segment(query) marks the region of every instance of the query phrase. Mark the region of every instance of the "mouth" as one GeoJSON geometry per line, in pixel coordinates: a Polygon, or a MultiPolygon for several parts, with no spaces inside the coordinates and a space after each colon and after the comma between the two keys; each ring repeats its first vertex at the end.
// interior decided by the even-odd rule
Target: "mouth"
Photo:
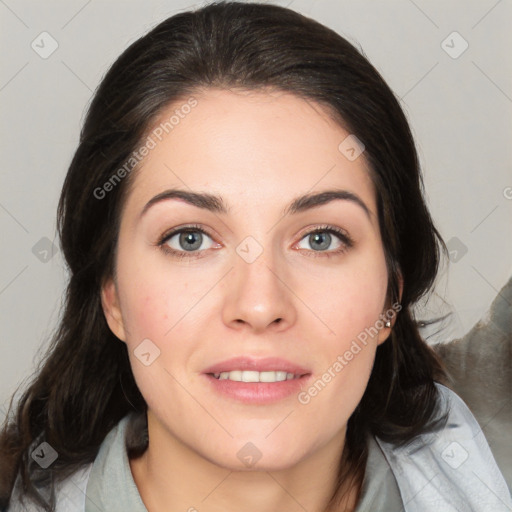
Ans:
{"type": "Polygon", "coordinates": [[[287,360],[276,358],[270,358],[260,359],[242,356],[219,363],[206,369],[203,373],[214,392],[224,399],[240,401],[249,404],[268,404],[280,401],[300,392],[312,376],[311,371],[287,360]]]}
{"type": "Polygon", "coordinates": [[[228,380],[237,382],[256,383],[260,382],[265,383],[271,383],[280,382],[288,380],[298,379],[307,374],[295,374],[283,370],[271,371],[267,371],[237,370],[229,371],[217,373],[209,373],[207,374],[219,380],[228,380]]]}
{"type": "Polygon", "coordinates": [[[203,373],[207,374],[219,380],[228,380],[240,382],[262,382],[269,383],[295,379],[311,373],[310,370],[285,359],[275,357],[259,358],[248,356],[238,356],[218,363],[205,369],[203,373]]]}

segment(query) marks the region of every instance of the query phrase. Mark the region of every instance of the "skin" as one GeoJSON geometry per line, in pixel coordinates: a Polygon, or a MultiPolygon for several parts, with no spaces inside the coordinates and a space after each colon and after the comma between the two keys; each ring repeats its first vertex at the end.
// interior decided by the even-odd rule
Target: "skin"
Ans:
{"type": "MultiPolygon", "coordinates": [[[[249,405],[215,394],[201,374],[207,367],[234,356],[282,357],[310,369],[314,383],[350,346],[353,340],[391,306],[385,301],[388,277],[376,211],[376,196],[363,155],[351,162],[337,148],[348,133],[331,119],[321,106],[287,93],[208,89],[193,95],[199,103],[146,157],[134,180],[122,212],[115,279],[107,280],[102,290],[103,308],[112,332],[128,346],[134,377],[148,405],[149,448],[141,458],[129,461],[134,479],[148,511],[187,510],[214,511],[323,511],[335,487],[336,468],[343,449],[347,421],[364,394],[378,345],[388,339],[391,329],[384,327],[307,405],[299,403],[296,394],[271,405],[249,405]],[[210,212],[173,198],[157,203],[140,216],[145,204],[158,193],[173,188],[219,194],[230,208],[228,215],[210,212]],[[348,200],[337,200],[298,214],[282,216],[282,211],[296,196],[339,187],[358,195],[370,211],[369,218],[361,207],[348,200]],[[207,231],[200,248],[188,253],[176,234],[167,245],[192,257],[175,259],[158,246],[158,239],[172,228],[197,223],[207,231]],[[355,243],[343,253],[334,254],[344,243],[332,233],[329,247],[318,250],[309,233],[325,223],[347,231],[355,243]],[[160,356],[147,367],[136,358],[133,351],[147,337],[160,349],[160,356]],[[264,252],[250,264],[235,249],[248,235],[258,241],[264,252]],[[247,468],[236,454],[249,441],[263,454],[253,467],[247,468]]],[[[356,489],[351,489],[346,510],[354,509],[356,489]]],[[[176,103],[161,114],[167,120],[177,107],[176,103]]]]}

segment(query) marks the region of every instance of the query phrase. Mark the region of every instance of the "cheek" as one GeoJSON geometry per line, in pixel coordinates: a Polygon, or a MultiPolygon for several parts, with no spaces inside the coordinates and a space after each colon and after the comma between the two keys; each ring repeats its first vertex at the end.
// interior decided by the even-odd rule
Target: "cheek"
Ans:
{"type": "Polygon", "coordinates": [[[317,402],[317,406],[325,408],[329,413],[338,418],[348,417],[356,407],[365,391],[373,366],[377,344],[377,336],[383,325],[380,315],[385,312],[384,308],[387,285],[387,270],[383,259],[373,259],[371,264],[360,260],[357,265],[352,265],[331,274],[327,285],[322,292],[317,288],[307,285],[310,303],[323,321],[326,334],[317,338],[322,348],[317,347],[317,351],[322,354],[323,368],[312,388],[305,389],[304,402],[309,400],[317,402]]]}
{"type": "Polygon", "coordinates": [[[126,342],[135,379],[144,396],[148,402],[173,383],[171,375],[176,376],[183,383],[190,378],[189,369],[191,358],[201,339],[202,326],[197,317],[199,299],[209,290],[206,285],[209,281],[200,279],[197,275],[182,268],[169,269],[150,264],[142,265],[136,263],[143,258],[134,258],[129,261],[118,260],[118,273],[123,317],[126,333],[126,342]],[[141,357],[149,352],[149,356],[141,357]],[[151,362],[146,367],[145,362],[151,362]]]}
{"type": "Polygon", "coordinates": [[[146,338],[153,340],[159,340],[163,338],[166,331],[172,327],[168,309],[164,305],[170,299],[164,294],[169,293],[164,287],[157,289],[149,288],[147,282],[144,286],[137,286],[135,293],[126,294],[123,306],[123,318],[127,332],[127,343],[132,347],[146,338]]]}
{"type": "Polygon", "coordinates": [[[384,311],[387,287],[387,270],[383,259],[369,262],[360,261],[353,265],[347,265],[329,272],[322,275],[316,275],[303,282],[304,300],[324,322],[329,339],[338,340],[339,347],[366,329],[374,325],[384,311]]]}
{"type": "Polygon", "coordinates": [[[124,323],[127,330],[127,340],[130,345],[135,344],[146,338],[162,343],[171,338],[180,327],[187,314],[194,306],[201,294],[200,285],[194,275],[179,268],[173,268],[168,264],[164,266],[159,264],[160,260],[142,253],[129,259],[121,256],[118,261],[118,272],[124,323]]]}
{"type": "Polygon", "coordinates": [[[124,320],[127,330],[126,342],[129,353],[132,370],[136,383],[149,406],[154,409],[161,407],[161,399],[168,394],[169,390],[177,387],[173,377],[185,384],[186,369],[190,354],[194,350],[193,335],[187,331],[187,311],[190,307],[185,285],[181,286],[175,281],[164,280],[147,268],[141,276],[131,275],[131,293],[126,287],[123,308],[124,320]]]}

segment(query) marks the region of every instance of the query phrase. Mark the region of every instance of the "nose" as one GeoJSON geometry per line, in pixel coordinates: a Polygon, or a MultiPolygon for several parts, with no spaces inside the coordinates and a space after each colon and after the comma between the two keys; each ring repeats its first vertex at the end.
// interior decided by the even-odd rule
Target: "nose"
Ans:
{"type": "Polygon", "coordinates": [[[293,283],[291,278],[283,265],[279,266],[277,260],[269,250],[264,250],[262,254],[254,261],[250,263],[235,254],[234,269],[230,272],[225,289],[224,304],[222,313],[225,324],[236,329],[249,329],[254,333],[261,333],[269,329],[282,330],[289,328],[296,321],[296,308],[295,303],[296,297],[293,292],[293,283]]]}

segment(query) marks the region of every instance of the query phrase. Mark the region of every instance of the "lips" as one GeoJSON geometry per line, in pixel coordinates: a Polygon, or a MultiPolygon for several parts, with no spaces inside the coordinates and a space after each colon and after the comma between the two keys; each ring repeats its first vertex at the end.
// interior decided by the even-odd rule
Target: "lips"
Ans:
{"type": "Polygon", "coordinates": [[[203,373],[216,376],[222,373],[237,371],[270,372],[284,372],[295,375],[293,377],[299,377],[311,374],[310,370],[292,362],[281,358],[264,358],[260,359],[244,356],[239,356],[215,364],[205,369],[203,373]]]}
{"type": "Polygon", "coordinates": [[[257,358],[246,356],[241,356],[217,363],[205,369],[202,373],[205,382],[216,395],[225,399],[240,402],[251,405],[269,405],[293,398],[310,382],[313,377],[310,370],[302,366],[287,360],[279,358],[257,358]]]}

